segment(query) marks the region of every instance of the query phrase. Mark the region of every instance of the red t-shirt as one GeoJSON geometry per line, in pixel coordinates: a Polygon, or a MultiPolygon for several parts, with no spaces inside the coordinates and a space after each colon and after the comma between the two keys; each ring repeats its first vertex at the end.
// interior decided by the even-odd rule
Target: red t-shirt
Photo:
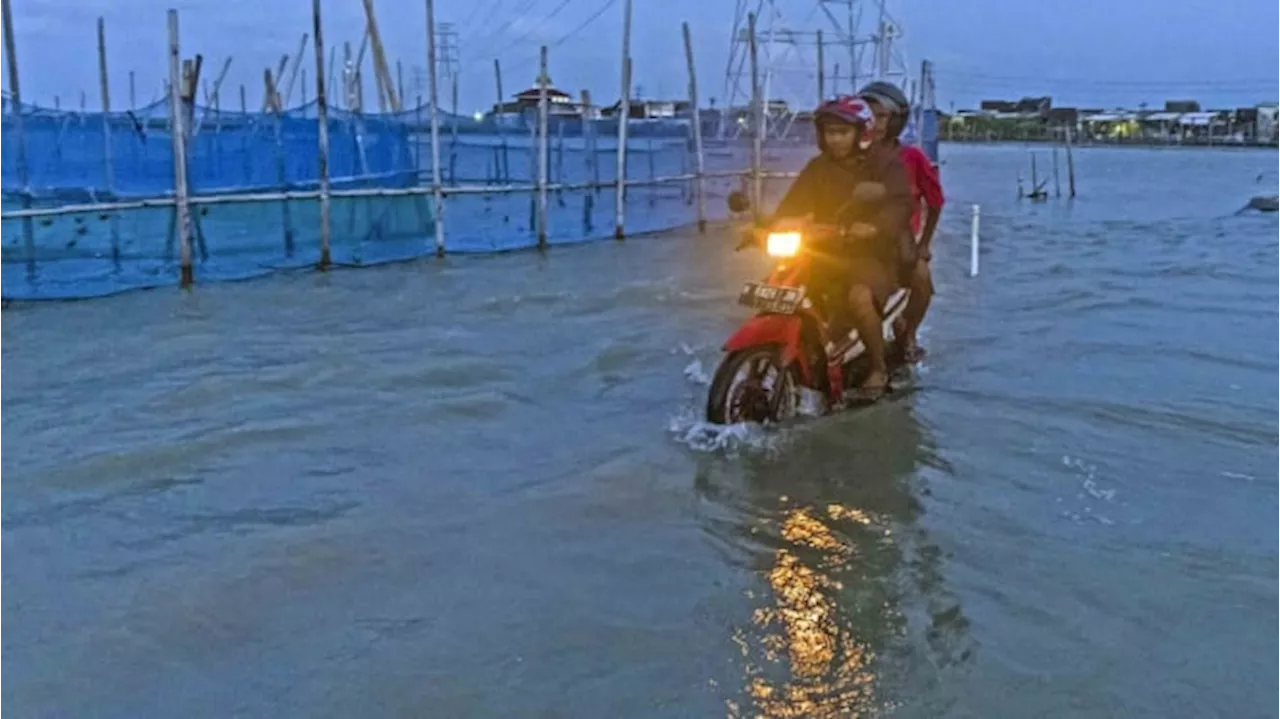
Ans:
{"type": "Polygon", "coordinates": [[[921,230],[922,219],[921,202],[931,208],[940,210],[944,204],[944,198],[938,174],[932,163],[924,152],[916,145],[902,145],[901,155],[913,196],[911,224],[913,234],[918,237],[921,230]]]}

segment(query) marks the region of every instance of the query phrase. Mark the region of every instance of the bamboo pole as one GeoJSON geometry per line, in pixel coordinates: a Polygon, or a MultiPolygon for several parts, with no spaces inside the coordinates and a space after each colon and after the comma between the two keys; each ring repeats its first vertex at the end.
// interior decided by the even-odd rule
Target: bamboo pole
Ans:
{"type": "Polygon", "coordinates": [[[763,196],[762,160],[763,152],[764,110],[761,101],[759,79],[758,54],[756,31],[756,15],[749,12],[748,17],[750,76],[751,80],[752,146],[751,155],[752,185],[752,207],[753,217],[759,221],[761,215],[761,204],[763,196]]]}
{"type": "MultiPolygon", "coordinates": [[[[582,137],[584,149],[585,175],[586,182],[598,186],[598,165],[594,142],[594,128],[591,121],[591,112],[592,104],[590,92],[584,88],[581,92],[581,109],[582,137]]],[[[583,198],[583,221],[584,233],[588,233],[592,230],[596,189],[588,189],[583,198]]]]}
{"type": "Polygon", "coordinates": [[[137,109],[136,100],[136,82],[135,71],[130,70],[129,73],[129,106],[131,111],[137,109]]]}
{"type": "MultiPolygon", "coordinates": [[[[299,73],[309,37],[307,33],[303,33],[298,50],[293,61],[293,67],[286,85],[282,100],[282,107],[287,106],[291,101],[294,86],[298,78],[299,73]]],[[[278,80],[279,74],[276,75],[278,80]]]]}
{"type": "Polygon", "coordinates": [[[497,98],[497,104],[495,110],[495,124],[501,150],[501,170],[497,173],[500,181],[510,182],[509,167],[509,150],[504,132],[503,111],[503,94],[501,70],[499,60],[495,58],[494,64],[497,98]]]}
{"type": "Polygon", "coordinates": [[[682,27],[688,75],[688,89],[695,159],[695,174],[698,178],[695,182],[695,188],[697,208],[697,225],[699,233],[706,233],[706,209],[704,184],[702,177],[705,168],[695,66],[690,28],[688,22],[683,22],[682,27]]]}
{"type": "Polygon", "coordinates": [[[322,29],[321,0],[312,0],[314,48],[316,69],[316,92],[318,135],[318,195],[320,231],[320,252],[319,269],[327,270],[331,263],[331,209],[328,158],[329,146],[323,34],[322,29]]]}
{"type": "Polygon", "coordinates": [[[377,24],[372,0],[363,0],[367,26],[372,46],[375,75],[379,78],[380,86],[385,94],[385,100],[392,112],[399,113],[401,109],[401,101],[402,93],[397,93],[396,89],[392,84],[389,69],[377,24]]]}
{"type": "MultiPolygon", "coordinates": [[[[116,202],[76,204],[26,210],[0,211],[0,219],[7,220],[84,214],[118,212],[141,209],[174,208],[177,204],[176,197],[162,196],[153,198],[116,202]]],[[[284,191],[198,195],[190,196],[187,203],[191,207],[280,202],[286,199],[292,201],[311,201],[320,199],[320,190],[284,191]]],[[[330,191],[330,198],[387,198],[420,197],[433,193],[431,187],[411,187],[407,188],[357,188],[330,191]]],[[[496,186],[482,183],[453,186],[441,189],[445,196],[535,193],[536,186],[528,184],[509,184],[496,186]]],[[[651,180],[633,180],[628,182],[628,186],[646,186],[652,184],[686,183],[696,179],[696,175],[685,174],[656,177],[651,180]]],[[[708,171],[704,176],[709,179],[745,179],[750,177],[750,170],[708,171]]],[[[589,182],[548,185],[548,191],[576,191],[592,189],[595,185],[589,182]]],[[[796,179],[798,172],[764,172],[766,179],[796,179]]]]}
{"type": "Polygon", "coordinates": [[[817,77],[818,105],[821,105],[825,100],[825,68],[823,31],[819,28],[816,32],[817,58],[817,77]]]}
{"type": "Polygon", "coordinates": [[[180,71],[179,26],[177,10],[167,11],[168,31],[170,124],[172,140],[175,189],[175,223],[180,245],[180,287],[189,287],[193,281],[192,254],[190,228],[190,209],[188,200],[185,121],[182,98],[182,88],[180,71]]]}
{"type": "MultiPolygon", "coordinates": [[[[15,149],[21,209],[29,212],[32,204],[31,200],[26,140],[23,124],[23,114],[13,26],[13,20],[10,0],[3,0],[2,10],[4,29],[4,39],[10,95],[13,108],[13,131],[17,137],[15,149]]],[[[24,251],[27,257],[27,269],[29,277],[34,277],[36,264],[33,221],[28,217],[22,220],[22,227],[24,251]]]]}
{"type": "MultiPolygon", "coordinates": [[[[270,68],[264,68],[264,92],[269,99],[268,106],[274,120],[276,178],[283,192],[288,192],[289,186],[287,178],[283,137],[282,98],[270,68]]],[[[291,258],[294,254],[295,247],[290,202],[286,199],[281,202],[282,220],[284,231],[284,249],[286,257],[291,258]]]]}
{"type": "Polygon", "coordinates": [[[624,0],[620,96],[618,110],[617,180],[615,194],[615,239],[619,240],[624,239],[626,175],[626,147],[630,105],[631,66],[630,51],[632,9],[632,0],[624,0]]]}
{"type": "Polygon", "coordinates": [[[438,107],[438,81],[436,31],[434,9],[434,0],[425,0],[427,17],[428,73],[431,110],[430,119],[430,134],[432,154],[432,191],[434,199],[433,214],[435,237],[435,253],[440,258],[445,255],[444,234],[444,220],[443,216],[444,206],[442,191],[438,107]]]}
{"type": "Polygon", "coordinates": [[[1076,187],[1072,147],[1073,143],[1073,128],[1068,128],[1067,133],[1066,149],[1065,147],[1068,175],[1069,198],[1075,198],[1076,194],[1076,187]]]}
{"type": "Polygon", "coordinates": [[[451,107],[450,130],[449,177],[451,183],[457,183],[457,156],[458,134],[458,78],[456,72],[451,75],[451,107]]]}
{"type": "Polygon", "coordinates": [[[540,49],[539,75],[537,79],[538,87],[537,188],[537,244],[539,249],[546,249],[548,240],[547,235],[547,196],[549,147],[548,142],[549,107],[548,88],[549,79],[548,72],[548,55],[547,48],[544,44],[540,49]]]}
{"type": "Polygon", "coordinates": [[[403,111],[403,103],[405,99],[404,85],[403,81],[402,62],[398,59],[396,62],[396,79],[397,93],[401,106],[401,111],[403,111]]]}
{"type": "MultiPolygon", "coordinates": [[[[114,197],[113,146],[110,119],[110,107],[108,74],[106,52],[105,21],[101,16],[97,18],[97,32],[100,94],[101,100],[104,149],[103,162],[104,181],[107,192],[114,197]]],[[[118,216],[114,214],[110,217],[110,229],[112,260],[118,266],[120,258],[118,216]]]]}

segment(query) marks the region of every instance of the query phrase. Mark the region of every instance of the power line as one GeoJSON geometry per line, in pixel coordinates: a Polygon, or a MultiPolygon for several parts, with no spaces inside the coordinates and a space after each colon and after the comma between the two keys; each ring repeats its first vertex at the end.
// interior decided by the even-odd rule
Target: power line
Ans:
{"type": "Polygon", "coordinates": [[[481,9],[485,7],[484,2],[475,2],[472,10],[461,24],[460,34],[465,34],[470,31],[471,27],[477,18],[489,18],[498,16],[498,11],[506,0],[492,0],[488,5],[489,11],[481,13],[481,9]]]}
{"type": "Polygon", "coordinates": [[[551,44],[550,47],[557,47],[584,29],[597,19],[616,4],[617,0],[608,0],[599,9],[585,20],[579,25],[551,44]]]}
{"type": "MultiPolygon", "coordinates": [[[[617,0],[606,0],[599,8],[576,26],[554,41],[547,43],[548,48],[559,47],[588,27],[616,5],[617,0]]],[[[509,59],[512,52],[520,51],[526,53],[518,57],[520,59],[536,57],[538,51],[534,48],[518,48],[513,42],[508,49],[500,52],[495,56],[499,59],[509,59]]],[[[549,19],[554,16],[554,11],[545,18],[549,19]]]]}
{"type": "Polygon", "coordinates": [[[536,23],[531,25],[527,31],[522,35],[508,42],[507,45],[512,47],[517,46],[523,41],[527,39],[544,24],[552,19],[569,4],[573,0],[562,0],[551,12],[536,23]]]}
{"type": "Polygon", "coordinates": [[[485,49],[478,54],[483,56],[489,53],[491,44],[495,39],[499,39],[517,22],[525,18],[526,13],[534,7],[540,0],[527,0],[524,4],[517,9],[512,11],[508,20],[496,30],[480,37],[473,42],[479,44],[486,44],[485,49]]]}

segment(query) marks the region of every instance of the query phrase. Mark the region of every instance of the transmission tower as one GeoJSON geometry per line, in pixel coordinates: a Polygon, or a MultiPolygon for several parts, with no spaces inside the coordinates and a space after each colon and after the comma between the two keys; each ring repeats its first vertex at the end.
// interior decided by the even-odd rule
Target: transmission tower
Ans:
{"type": "Polygon", "coordinates": [[[458,33],[454,23],[443,22],[437,24],[436,34],[437,50],[437,65],[440,79],[445,80],[455,78],[460,68],[459,55],[458,33]]]}
{"type": "MultiPolygon", "coordinates": [[[[888,14],[885,0],[737,0],[725,76],[724,105],[729,115],[748,107],[752,98],[750,63],[751,34],[749,15],[755,14],[755,38],[761,101],[765,104],[766,134],[783,135],[790,126],[796,110],[813,107],[819,98],[855,92],[859,85],[873,79],[889,80],[908,90],[908,66],[899,41],[903,35],[900,25],[888,14]]],[[[721,134],[736,134],[722,114],[721,134]]]]}

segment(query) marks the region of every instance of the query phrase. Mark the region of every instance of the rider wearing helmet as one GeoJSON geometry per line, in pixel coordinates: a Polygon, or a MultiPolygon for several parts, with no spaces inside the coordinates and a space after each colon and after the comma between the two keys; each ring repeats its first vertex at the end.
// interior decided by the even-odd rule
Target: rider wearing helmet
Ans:
{"type": "Polygon", "coordinates": [[[836,280],[848,302],[851,322],[863,341],[872,367],[859,392],[864,400],[873,400],[882,395],[888,383],[881,323],[881,307],[897,285],[903,238],[909,233],[911,190],[897,149],[877,142],[874,115],[868,103],[856,97],[845,96],[823,103],[814,114],[820,153],[804,167],[778,206],[773,220],[785,222],[807,217],[821,224],[836,224],[844,227],[853,244],[840,267],[840,277],[836,280]],[[872,205],[854,199],[854,188],[865,181],[884,185],[884,196],[872,205]]]}
{"type": "Polygon", "coordinates": [[[904,358],[911,363],[917,361],[924,355],[917,342],[917,330],[926,312],[933,294],[933,285],[929,266],[930,246],[944,202],[938,174],[932,163],[919,147],[901,144],[898,139],[906,124],[910,109],[908,99],[899,88],[889,82],[877,81],[864,86],[858,95],[870,104],[875,115],[883,144],[898,147],[907,173],[912,193],[911,229],[917,243],[917,260],[902,279],[911,288],[911,294],[902,318],[895,326],[895,339],[903,351],[904,358]],[[922,203],[928,209],[921,229],[921,207],[922,203]]]}

